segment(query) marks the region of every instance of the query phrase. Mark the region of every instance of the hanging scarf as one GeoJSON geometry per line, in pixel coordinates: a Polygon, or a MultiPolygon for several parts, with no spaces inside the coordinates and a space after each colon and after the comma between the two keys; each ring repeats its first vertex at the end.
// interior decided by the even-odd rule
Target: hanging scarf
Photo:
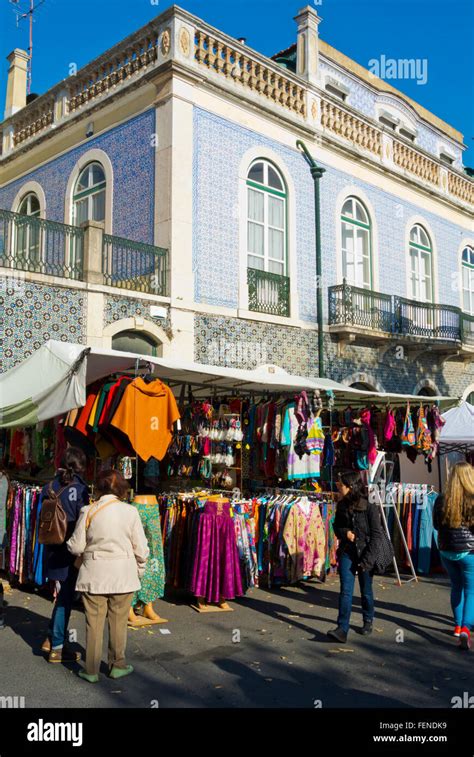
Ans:
{"type": "Polygon", "coordinates": [[[323,467],[333,467],[335,462],[335,453],[333,441],[330,433],[327,433],[325,437],[323,452],[323,467]]]}
{"type": "Polygon", "coordinates": [[[387,411],[386,419],[384,429],[384,439],[386,442],[391,441],[392,438],[396,429],[396,423],[394,413],[390,407],[387,411]]]}
{"type": "Polygon", "coordinates": [[[366,429],[368,436],[368,442],[369,442],[367,454],[368,462],[373,465],[377,457],[376,437],[372,428],[371,423],[371,414],[369,409],[364,409],[360,416],[362,423],[366,429]]]}

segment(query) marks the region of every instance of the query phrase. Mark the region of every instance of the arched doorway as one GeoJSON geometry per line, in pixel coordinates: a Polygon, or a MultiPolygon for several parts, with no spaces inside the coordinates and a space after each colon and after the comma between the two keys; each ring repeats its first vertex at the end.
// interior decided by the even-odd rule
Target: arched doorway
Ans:
{"type": "Polygon", "coordinates": [[[432,397],[436,396],[436,392],[433,388],[426,386],[421,388],[418,392],[418,396],[427,397],[432,397]]]}
{"type": "Polygon", "coordinates": [[[377,389],[367,383],[361,382],[355,382],[351,384],[350,383],[350,388],[352,388],[361,391],[369,391],[373,392],[377,391],[377,389]]]}
{"type": "Polygon", "coordinates": [[[117,351],[126,352],[130,352],[141,355],[156,357],[161,357],[163,353],[163,344],[152,336],[142,332],[130,330],[126,330],[115,334],[112,338],[112,349],[117,351]]]}

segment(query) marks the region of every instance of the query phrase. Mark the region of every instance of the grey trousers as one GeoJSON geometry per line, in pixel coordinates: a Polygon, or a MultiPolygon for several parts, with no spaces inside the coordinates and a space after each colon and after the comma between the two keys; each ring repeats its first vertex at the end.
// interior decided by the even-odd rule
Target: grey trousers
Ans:
{"type": "Polygon", "coordinates": [[[108,658],[109,671],[112,667],[124,668],[126,666],[125,657],[127,638],[127,624],[133,593],[110,595],[99,595],[83,593],[83,600],[86,616],[86,672],[91,675],[99,674],[103,645],[103,635],[106,616],[108,620],[109,637],[108,658]]]}

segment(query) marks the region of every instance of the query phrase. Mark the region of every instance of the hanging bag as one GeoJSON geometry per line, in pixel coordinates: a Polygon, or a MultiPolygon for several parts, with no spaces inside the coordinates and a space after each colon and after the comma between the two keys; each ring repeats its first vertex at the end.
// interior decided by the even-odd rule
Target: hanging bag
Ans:
{"type": "Polygon", "coordinates": [[[70,486],[65,486],[57,492],[54,491],[53,486],[51,481],[47,495],[43,498],[38,533],[38,540],[39,544],[50,546],[54,546],[61,545],[65,542],[67,530],[67,516],[62,506],[60,498],[62,494],[70,486]]]}
{"type": "Polygon", "coordinates": [[[402,444],[406,446],[414,446],[416,442],[416,438],[415,431],[411,415],[410,405],[408,402],[403,431],[401,437],[402,444]]]}
{"type": "Polygon", "coordinates": [[[421,405],[418,414],[418,426],[417,433],[416,448],[427,455],[431,450],[432,444],[432,437],[426,419],[423,407],[421,405]]]}

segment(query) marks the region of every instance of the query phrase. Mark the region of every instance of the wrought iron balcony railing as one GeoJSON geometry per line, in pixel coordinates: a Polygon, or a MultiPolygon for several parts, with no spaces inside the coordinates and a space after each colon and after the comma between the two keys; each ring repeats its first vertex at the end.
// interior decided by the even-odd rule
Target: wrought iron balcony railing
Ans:
{"type": "Polygon", "coordinates": [[[413,337],[438,340],[444,342],[455,342],[474,347],[474,315],[470,315],[454,306],[420,302],[401,297],[388,295],[345,284],[329,287],[329,326],[337,326],[358,327],[364,329],[386,333],[387,335],[413,337]]]}
{"type": "Polygon", "coordinates": [[[0,266],[14,270],[43,274],[77,280],[83,280],[84,238],[84,229],[38,218],[34,216],[23,215],[0,209],[0,266]]]}
{"type": "Polygon", "coordinates": [[[290,317],[290,278],[256,269],[248,268],[248,288],[249,310],[256,312],[264,313],[276,316],[290,317]]]}
{"type": "Polygon", "coordinates": [[[169,295],[169,254],[167,249],[157,247],[106,234],[103,234],[103,245],[102,268],[104,278],[104,283],[119,288],[165,296],[169,295]]]}

